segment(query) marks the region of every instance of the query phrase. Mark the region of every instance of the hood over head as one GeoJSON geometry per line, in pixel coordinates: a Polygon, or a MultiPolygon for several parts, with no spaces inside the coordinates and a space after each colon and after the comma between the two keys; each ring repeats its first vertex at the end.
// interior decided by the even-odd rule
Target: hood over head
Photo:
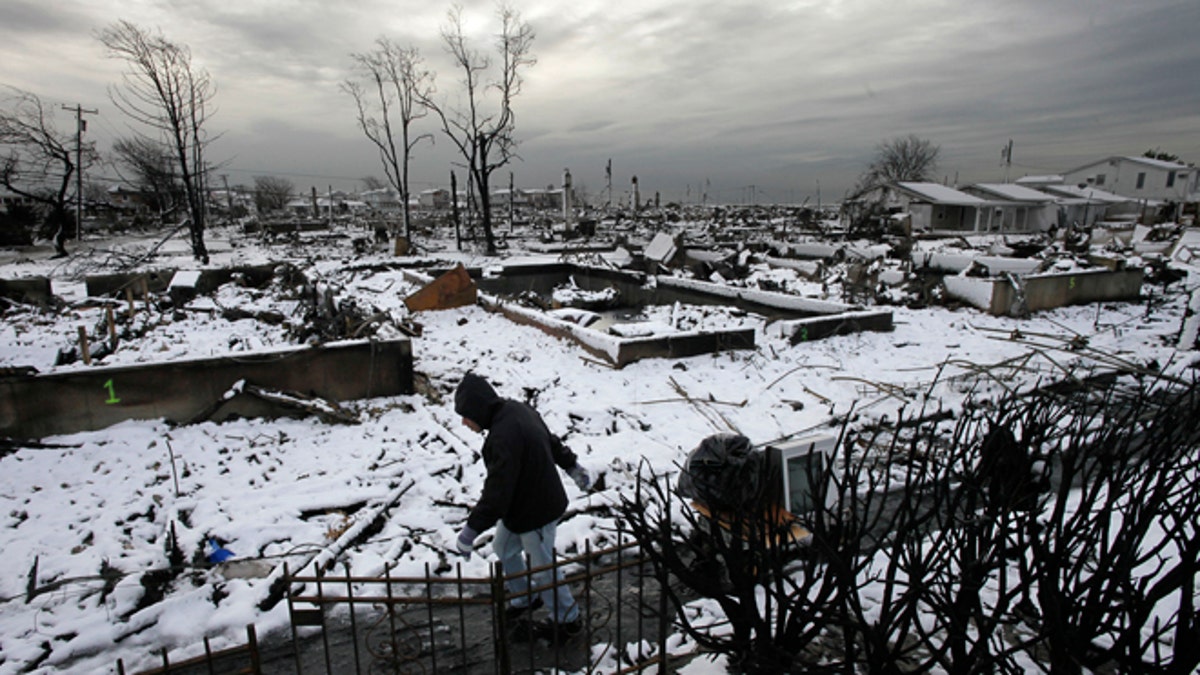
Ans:
{"type": "Polygon", "coordinates": [[[456,413],[471,420],[484,429],[490,428],[491,423],[496,407],[502,400],[489,383],[483,378],[469,371],[464,376],[457,388],[455,395],[455,409],[456,413]]]}

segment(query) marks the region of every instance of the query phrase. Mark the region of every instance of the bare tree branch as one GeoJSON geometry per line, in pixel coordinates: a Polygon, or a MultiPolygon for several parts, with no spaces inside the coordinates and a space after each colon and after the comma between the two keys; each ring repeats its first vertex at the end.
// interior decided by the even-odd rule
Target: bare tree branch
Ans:
{"type": "Polygon", "coordinates": [[[428,112],[424,104],[435,88],[433,72],[423,69],[423,59],[415,47],[402,47],[384,37],[379,37],[374,51],[352,54],[358,79],[348,79],[340,87],[355,100],[359,127],[376,147],[387,179],[399,195],[402,207],[402,233],[411,240],[409,165],[413,150],[421,140],[434,140],[431,134],[412,134],[413,123],[426,116],[428,112]]]}
{"type": "Polygon", "coordinates": [[[490,180],[492,173],[516,158],[515,119],[512,103],[521,90],[523,71],[537,63],[531,52],[535,32],[512,7],[502,3],[498,8],[501,30],[495,46],[500,59],[499,72],[489,77],[494,65],[492,58],[474,48],[465,37],[461,6],[455,5],[448,13],[448,24],[442,28],[443,42],[459,73],[463,102],[456,106],[427,97],[422,101],[440,119],[443,132],[455,146],[469,174],[469,183],[479,203],[488,254],[496,252],[490,205],[490,180]]]}
{"type": "Polygon", "coordinates": [[[914,134],[902,137],[898,137],[882,142],[877,146],[875,158],[859,179],[859,193],[897,182],[922,182],[932,180],[936,169],[940,147],[928,140],[919,138],[914,134]]]}
{"type": "Polygon", "coordinates": [[[35,94],[10,87],[0,110],[0,186],[41,205],[47,212],[44,218],[46,227],[53,230],[56,249],[59,255],[66,255],[65,241],[69,234],[71,221],[69,204],[74,197],[70,190],[75,173],[98,161],[98,156],[91,144],[79,148],[82,167],[76,165],[76,138],[71,134],[60,131],[54,123],[53,111],[35,94]]]}
{"type": "Polygon", "coordinates": [[[209,169],[204,159],[204,149],[210,141],[205,126],[210,114],[208,107],[215,95],[215,87],[205,69],[193,67],[190,50],[185,46],[170,41],[160,34],[153,34],[130,22],[121,20],[100,31],[97,36],[112,57],[125,60],[129,68],[123,75],[122,86],[109,88],[110,98],[117,107],[136,122],[152,130],[153,134],[142,134],[150,142],[165,142],[178,165],[190,216],[189,229],[194,258],[207,263],[208,255],[203,236],[206,222],[205,185],[209,169]]]}

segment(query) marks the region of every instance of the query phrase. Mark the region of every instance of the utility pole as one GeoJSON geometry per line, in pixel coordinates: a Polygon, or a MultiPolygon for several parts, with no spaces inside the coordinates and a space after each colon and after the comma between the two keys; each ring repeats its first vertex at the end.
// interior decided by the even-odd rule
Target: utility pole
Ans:
{"type": "Polygon", "coordinates": [[[234,207],[232,194],[230,192],[229,186],[227,178],[227,174],[222,174],[221,177],[223,182],[227,200],[228,217],[232,220],[233,216],[233,207],[234,207]]]}
{"type": "Polygon", "coordinates": [[[743,191],[743,203],[746,203],[747,196],[751,205],[755,204],[756,198],[756,185],[752,185],[744,186],[743,191]]]}
{"type": "Polygon", "coordinates": [[[451,171],[450,177],[451,181],[451,190],[450,201],[452,212],[452,219],[454,224],[456,245],[457,250],[462,251],[462,236],[459,209],[457,195],[457,182],[456,173],[451,171]]]}
{"type": "Polygon", "coordinates": [[[612,160],[609,158],[606,165],[606,185],[607,195],[606,210],[611,207],[612,203],[612,160]]]}
{"type": "Polygon", "coordinates": [[[569,169],[564,169],[563,176],[563,190],[562,203],[564,222],[564,230],[565,234],[571,233],[574,229],[574,212],[572,200],[572,178],[569,169]]]}
{"type": "Polygon", "coordinates": [[[77,241],[81,240],[82,234],[83,200],[82,134],[86,129],[86,121],[83,117],[84,114],[98,114],[98,110],[84,109],[78,103],[73,108],[65,105],[61,106],[65,110],[75,111],[77,123],[76,144],[76,160],[75,164],[76,176],[76,182],[77,230],[76,235],[77,241]]]}

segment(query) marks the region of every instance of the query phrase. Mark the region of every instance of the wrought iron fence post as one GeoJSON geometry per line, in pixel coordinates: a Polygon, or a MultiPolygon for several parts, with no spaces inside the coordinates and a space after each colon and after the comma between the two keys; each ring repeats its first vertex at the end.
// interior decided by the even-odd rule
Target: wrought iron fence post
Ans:
{"type": "Polygon", "coordinates": [[[348,562],[343,562],[345,576],[346,578],[347,598],[349,605],[351,638],[355,663],[355,673],[361,673],[361,666],[359,644],[358,640],[354,593],[349,564],[348,562]]]}
{"type": "Polygon", "coordinates": [[[433,582],[429,563],[427,561],[424,566],[425,576],[425,593],[427,601],[427,615],[429,623],[431,670],[434,674],[438,672],[437,659],[437,652],[433,596],[433,582]]]}
{"type": "Polygon", "coordinates": [[[468,670],[468,657],[466,633],[464,591],[462,568],[461,562],[455,564],[456,573],[459,621],[460,642],[460,646],[462,654],[462,667],[464,674],[468,670]]]}
{"type": "MultiPolygon", "coordinates": [[[[669,580],[666,564],[660,566],[658,580],[660,584],[659,593],[659,621],[658,632],[660,661],[659,666],[659,673],[665,675],[668,671],[668,657],[666,649],[667,639],[667,595],[666,591],[669,580]]],[[[670,535],[671,491],[668,486],[666,493],[666,508],[664,514],[662,529],[662,540],[661,544],[664,555],[671,545],[670,535]]]]}
{"type": "Polygon", "coordinates": [[[283,565],[283,573],[281,578],[283,582],[283,590],[286,597],[288,609],[289,622],[292,640],[292,647],[297,675],[301,675],[303,671],[296,623],[294,618],[295,614],[294,602],[291,591],[291,576],[288,562],[285,561],[283,565]]]}
{"type": "Polygon", "coordinates": [[[618,659],[624,650],[622,642],[623,637],[622,626],[623,621],[622,617],[623,587],[623,553],[625,545],[624,536],[624,524],[618,520],[617,525],[616,578],[615,594],[616,632],[613,640],[614,646],[618,653],[618,659]]]}
{"type": "Polygon", "coordinates": [[[502,675],[511,675],[512,671],[506,638],[508,630],[506,623],[504,609],[507,604],[502,567],[498,561],[491,566],[491,582],[492,610],[494,619],[493,624],[496,628],[494,632],[495,657],[498,670],[502,675]]]}
{"type": "Polygon", "coordinates": [[[324,605],[323,586],[322,581],[324,573],[319,563],[314,569],[315,569],[317,579],[316,583],[317,609],[320,619],[320,626],[326,671],[328,673],[334,673],[332,666],[328,632],[324,622],[324,605]]]}
{"type": "Polygon", "coordinates": [[[390,571],[392,566],[389,564],[385,566],[385,580],[387,600],[389,627],[389,636],[392,652],[392,668],[393,672],[399,673],[399,645],[397,641],[395,615],[395,604],[393,598],[393,591],[390,571]]]}
{"type": "Polygon", "coordinates": [[[583,602],[581,610],[584,627],[585,644],[589,649],[589,654],[587,660],[586,672],[590,675],[593,671],[593,665],[590,650],[592,641],[591,626],[591,607],[592,569],[592,548],[591,541],[587,540],[584,547],[585,555],[585,574],[583,594],[583,602]]]}

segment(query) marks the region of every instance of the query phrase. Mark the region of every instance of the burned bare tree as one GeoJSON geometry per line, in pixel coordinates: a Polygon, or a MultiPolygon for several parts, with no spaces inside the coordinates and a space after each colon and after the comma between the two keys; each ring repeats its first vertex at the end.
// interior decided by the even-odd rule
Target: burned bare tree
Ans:
{"type": "Polygon", "coordinates": [[[741,672],[871,672],[1024,673],[1032,662],[1048,672],[1192,672],[1200,663],[1200,614],[1196,606],[1200,553],[1200,433],[1179,421],[1200,414],[1196,382],[1142,374],[1089,378],[1080,372],[1068,385],[1049,386],[998,400],[973,400],[949,423],[925,414],[843,431],[837,468],[816,484],[821,507],[806,516],[815,535],[809,548],[800,552],[775,545],[777,536],[759,516],[763,505],[735,513],[720,523],[695,513],[658,477],[640,478],[637,493],[623,501],[621,512],[656,567],[676,580],[668,589],[682,628],[705,648],[725,654],[741,672]],[[714,599],[732,630],[713,633],[687,602],[698,595],[714,599]]]}
{"type": "Polygon", "coordinates": [[[903,181],[920,182],[932,180],[936,169],[940,147],[926,139],[922,139],[914,134],[881,142],[876,148],[875,157],[859,179],[859,192],[893,183],[903,181]]]}
{"type": "Polygon", "coordinates": [[[259,213],[268,213],[284,209],[291,198],[294,191],[294,184],[290,180],[274,176],[262,175],[254,177],[254,200],[255,206],[259,213]]]}
{"type": "Polygon", "coordinates": [[[194,258],[207,263],[209,255],[203,238],[206,222],[205,185],[209,169],[203,153],[210,140],[206,126],[211,113],[209,107],[215,95],[215,87],[206,71],[193,65],[190,49],[185,46],[171,41],[160,34],[154,34],[130,22],[121,20],[98,32],[98,37],[111,56],[125,60],[128,66],[121,87],[109,87],[110,98],[121,111],[151,131],[139,136],[147,142],[164,144],[175,161],[188,209],[190,239],[194,258]]]}
{"type": "Polygon", "coordinates": [[[860,176],[857,184],[852,193],[842,201],[842,217],[848,220],[851,231],[868,236],[878,236],[887,232],[889,225],[887,217],[887,204],[891,186],[898,182],[923,182],[931,180],[936,170],[940,147],[927,140],[912,134],[881,142],[876,148],[875,155],[868,167],[860,176]]]}
{"type": "Polygon", "coordinates": [[[113,152],[117,159],[118,173],[142,193],[147,200],[148,206],[158,212],[160,220],[166,220],[186,203],[184,192],[172,157],[165,145],[137,136],[119,139],[114,143],[113,152]]]}
{"type": "Polygon", "coordinates": [[[402,210],[402,235],[411,241],[409,166],[413,150],[420,141],[433,138],[428,134],[413,135],[413,123],[427,115],[425,102],[433,92],[433,72],[423,69],[423,60],[416,47],[402,47],[386,38],[377,38],[375,50],[369,52],[352,54],[357,78],[345,80],[341,89],[353,97],[357,108],[359,127],[377,149],[387,180],[398,193],[402,210]]]}
{"type": "Polygon", "coordinates": [[[440,118],[443,132],[455,146],[469,177],[469,189],[477,196],[488,255],[497,251],[492,224],[489,183],[492,174],[516,157],[515,116],[512,105],[522,88],[522,73],[537,62],[530,52],[535,35],[531,26],[522,20],[518,12],[508,5],[501,5],[497,11],[502,27],[495,46],[499,63],[472,47],[465,36],[461,6],[456,6],[449,11],[449,23],[442,31],[443,42],[461,76],[462,103],[456,106],[427,97],[422,102],[440,118]]]}
{"type": "Polygon", "coordinates": [[[15,88],[9,88],[0,113],[0,186],[43,208],[43,230],[53,238],[57,255],[66,255],[65,242],[74,229],[70,205],[75,196],[71,189],[78,172],[95,162],[98,156],[90,144],[76,148],[77,136],[59,130],[55,124],[53,111],[35,94],[15,88]]]}

